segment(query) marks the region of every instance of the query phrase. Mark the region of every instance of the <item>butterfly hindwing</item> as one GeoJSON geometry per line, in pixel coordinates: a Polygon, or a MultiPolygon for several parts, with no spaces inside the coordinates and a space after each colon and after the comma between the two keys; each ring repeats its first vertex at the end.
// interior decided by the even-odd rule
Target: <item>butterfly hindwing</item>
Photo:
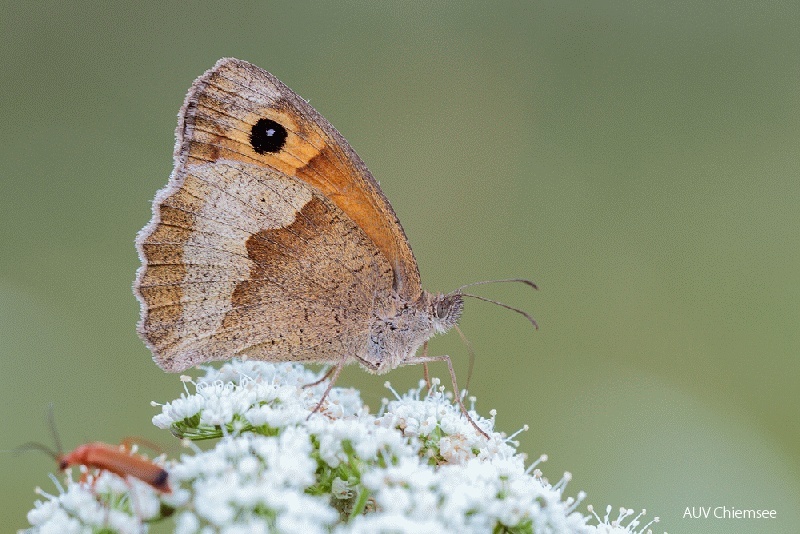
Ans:
{"type": "Polygon", "coordinates": [[[237,355],[276,361],[332,361],[348,353],[356,353],[364,343],[374,303],[386,300],[391,289],[392,273],[389,263],[361,229],[334,204],[300,180],[257,165],[221,160],[214,164],[193,164],[180,183],[171,184],[157,196],[157,217],[141,233],[138,240],[143,261],[136,287],[144,311],[139,332],[153,351],[156,361],[167,370],[178,371],[206,361],[225,359],[237,355]]]}

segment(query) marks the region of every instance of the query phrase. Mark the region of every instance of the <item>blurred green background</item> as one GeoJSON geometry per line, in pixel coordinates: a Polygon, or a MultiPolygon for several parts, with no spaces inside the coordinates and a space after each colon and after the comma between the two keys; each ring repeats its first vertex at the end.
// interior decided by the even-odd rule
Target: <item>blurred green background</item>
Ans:
{"type": "MultiPolygon", "coordinates": [[[[550,454],[543,472],[555,482],[566,469],[574,474],[566,493],[589,492],[587,503],[644,508],[663,519],[657,532],[797,532],[800,528],[800,127],[800,8],[796,2],[667,2],[381,3],[233,3],[166,2],[146,8],[132,2],[4,2],[0,19],[2,120],[0,132],[0,449],[10,449],[30,439],[51,443],[44,414],[51,401],[66,448],[92,439],[114,442],[132,434],[161,442],[173,456],[181,452],[170,436],[151,427],[151,400],[167,401],[181,393],[178,377],[160,372],[134,331],[139,309],[130,288],[138,262],[132,239],[150,217],[150,201],[170,174],[175,117],[191,81],[223,56],[238,56],[271,71],[311,103],[337,127],[369,165],[404,224],[428,290],[450,290],[470,281],[528,275],[541,285],[538,293],[501,285],[480,287],[479,293],[531,311],[542,325],[536,333],[517,315],[484,303],[469,301],[461,325],[478,354],[471,389],[483,414],[498,409],[497,427],[509,433],[529,423],[519,447],[533,457],[550,454]],[[687,505],[777,509],[778,520],[761,521],[683,520],[687,505]]],[[[0,524],[20,529],[35,498],[33,487],[56,491],[46,474],[56,468],[44,455],[0,455],[0,524]]],[[[383,380],[352,367],[339,384],[359,386],[372,407],[385,395],[383,380]]],[[[456,334],[434,341],[431,354],[451,353],[463,383],[468,355],[456,334]]],[[[416,385],[421,370],[401,369],[388,376],[399,390],[416,385]]]]}

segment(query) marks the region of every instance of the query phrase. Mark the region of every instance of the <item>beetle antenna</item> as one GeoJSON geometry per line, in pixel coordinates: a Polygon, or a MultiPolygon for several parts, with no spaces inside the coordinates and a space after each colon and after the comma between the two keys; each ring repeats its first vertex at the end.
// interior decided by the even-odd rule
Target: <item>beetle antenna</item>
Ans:
{"type": "Polygon", "coordinates": [[[36,442],[28,442],[12,450],[12,452],[16,454],[24,452],[31,450],[37,450],[41,451],[50,456],[57,462],[59,461],[59,455],[54,451],[48,447],[40,443],[36,442]]]}
{"type": "Polygon", "coordinates": [[[47,414],[48,416],[48,424],[57,449],[58,455],[63,455],[63,449],[59,435],[55,424],[54,411],[54,405],[52,402],[48,404],[47,414]]]}

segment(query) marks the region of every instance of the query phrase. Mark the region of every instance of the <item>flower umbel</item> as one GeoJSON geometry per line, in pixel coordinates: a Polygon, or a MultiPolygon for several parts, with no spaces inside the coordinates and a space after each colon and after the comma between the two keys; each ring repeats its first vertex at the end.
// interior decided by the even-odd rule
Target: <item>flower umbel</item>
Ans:
{"type": "Polygon", "coordinates": [[[372,533],[377,532],[644,533],[657,518],[643,525],[642,515],[623,508],[614,519],[609,506],[605,518],[576,511],[585,495],[563,498],[569,474],[553,485],[543,479],[537,465],[545,456],[526,468],[524,455],[517,452],[513,438],[493,431],[495,417],[484,419],[472,408],[469,415],[489,434],[489,440],[479,434],[435,380],[429,390],[423,381],[419,387],[384,403],[378,414],[370,414],[355,389],[333,388],[318,413],[310,417],[327,384],[304,388],[318,377],[299,364],[231,361],[217,370],[207,366],[205,376],[194,382],[184,377],[184,394],[162,406],[152,423],[187,441],[220,438],[213,450],[202,451],[192,444],[194,452],[166,465],[174,492],[166,495],[135,479],[100,473],[94,482],[67,480],[66,489],[57,483],[58,495],[46,495],[27,516],[34,532],[142,532],[154,520],[175,520],[175,532],[269,532],[372,533]]]}

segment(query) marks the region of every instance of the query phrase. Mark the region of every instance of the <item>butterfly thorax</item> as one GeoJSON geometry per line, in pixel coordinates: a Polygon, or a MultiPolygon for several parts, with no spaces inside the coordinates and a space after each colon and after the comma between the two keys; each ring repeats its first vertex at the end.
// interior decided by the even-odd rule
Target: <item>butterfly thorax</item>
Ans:
{"type": "Polygon", "coordinates": [[[362,366],[373,373],[382,374],[411,361],[420,347],[436,334],[447,332],[456,324],[461,315],[463,307],[463,298],[460,293],[446,294],[433,294],[423,291],[419,299],[410,302],[395,294],[386,308],[376,311],[371,324],[365,355],[358,357],[362,366]]]}

